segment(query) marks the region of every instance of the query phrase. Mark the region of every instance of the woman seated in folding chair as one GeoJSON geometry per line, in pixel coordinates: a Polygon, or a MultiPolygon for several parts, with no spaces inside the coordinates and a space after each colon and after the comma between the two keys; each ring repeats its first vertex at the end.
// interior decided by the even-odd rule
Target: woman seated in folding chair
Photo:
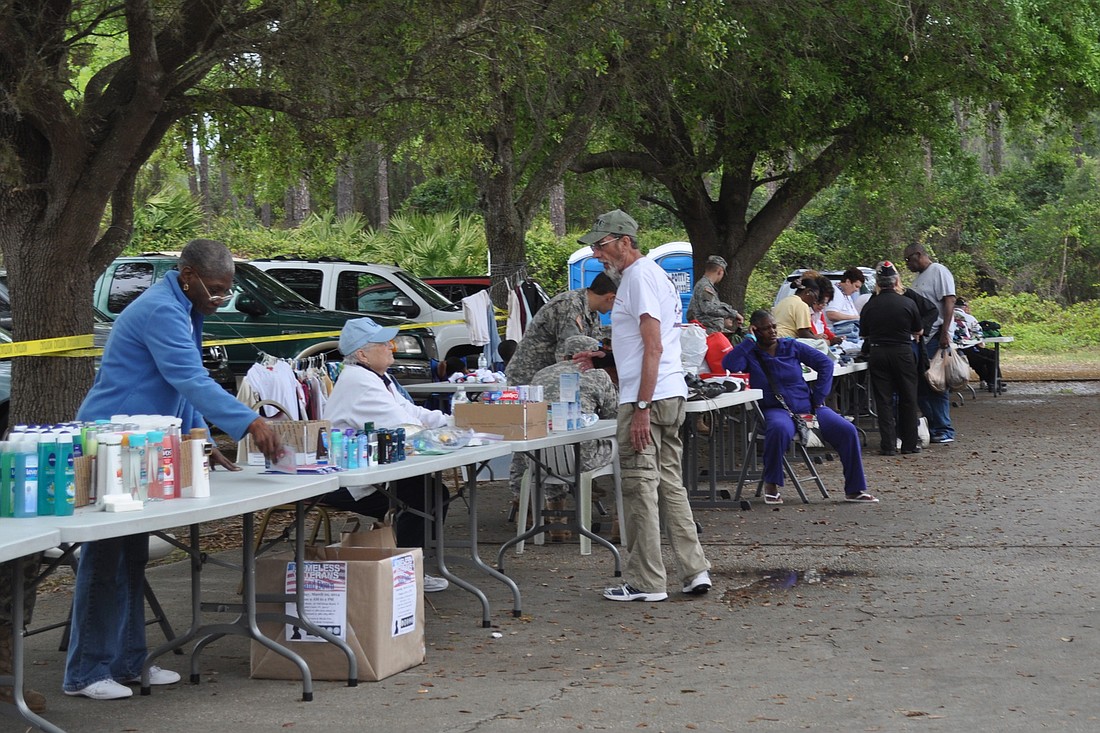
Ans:
{"type": "MultiPolygon", "coordinates": [[[[325,404],[323,414],[335,429],[362,429],[365,422],[373,422],[376,428],[391,429],[411,425],[427,428],[440,427],[451,424],[451,417],[440,411],[426,409],[415,405],[404,390],[386,371],[394,362],[394,340],[399,330],[395,327],[383,327],[368,317],[348,321],[340,333],[339,348],[346,364],[325,404]]],[[[389,508],[389,499],[385,493],[376,491],[370,486],[342,488],[326,495],[322,504],[336,509],[378,518],[384,517],[389,508]]],[[[394,523],[398,547],[426,547],[423,517],[411,511],[400,511],[394,523]]],[[[411,509],[424,512],[429,508],[425,501],[423,476],[394,481],[394,493],[399,501],[411,509]]],[[[424,574],[424,592],[442,591],[448,586],[448,580],[424,574]]],[[[450,494],[444,486],[445,502],[450,494]]]]}
{"type": "Polygon", "coordinates": [[[784,482],[783,458],[795,434],[795,420],[806,414],[816,415],[822,438],[837,450],[844,470],[846,502],[877,503],[878,499],[867,491],[858,433],[853,424],[824,405],[833,381],[833,361],[823,353],[792,338],[778,338],[776,322],[769,310],[756,310],[750,318],[750,335],[723,358],[723,367],[732,372],[749,372],[752,386],[763,390],[762,410],[766,420],[764,436],[764,480],[765,504],[782,504],[780,489],[784,482]],[[816,371],[818,376],[812,390],[803,377],[803,363],[816,371]]]}

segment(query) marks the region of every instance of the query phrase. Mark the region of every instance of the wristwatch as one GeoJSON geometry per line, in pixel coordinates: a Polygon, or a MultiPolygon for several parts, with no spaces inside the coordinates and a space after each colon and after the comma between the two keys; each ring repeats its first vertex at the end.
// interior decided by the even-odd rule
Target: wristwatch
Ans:
{"type": "Polygon", "coordinates": [[[640,400],[635,403],[636,410],[648,410],[651,406],[651,402],[644,400],[640,400]]]}

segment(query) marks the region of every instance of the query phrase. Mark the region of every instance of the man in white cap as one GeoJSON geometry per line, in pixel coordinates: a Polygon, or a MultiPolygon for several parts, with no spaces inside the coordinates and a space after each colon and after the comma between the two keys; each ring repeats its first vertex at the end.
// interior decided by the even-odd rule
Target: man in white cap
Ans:
{"type": "Polygon", "coordinates": [[[666,528],[671,553],[678,567],[683,593],[695,595],[710,590],[709,564],[704,555],[682,477],[682,444],[679,430],[685,418],[686,385],[680,360],[679,325],[683,304],[675,287],[659,264],[642,256],[637,243],[638,222],[619,209],[600,215],[591,231],[578,241],[592,248],[596,260],[623,273],[612,312],[612,336],[620,387],[617,437],[620,460],[628,555],[624,575],[626,583],[605,589],[604,598],[615,601],[662,601],[667,599],[667,580],[661,545],[661,526],[666,528]]]}
{"type": "Polygon", "coordinates": [[[699,279],[694,286],[687,313],[687,321],[698,321],[709,335],[718,332],[732,331],[743,325],[743,317],[735,308],[721,301],[715,287],[724,277],[727,267],[727,260],[717,255],[711,255],[706,261],[703,275],[699,279]]]}

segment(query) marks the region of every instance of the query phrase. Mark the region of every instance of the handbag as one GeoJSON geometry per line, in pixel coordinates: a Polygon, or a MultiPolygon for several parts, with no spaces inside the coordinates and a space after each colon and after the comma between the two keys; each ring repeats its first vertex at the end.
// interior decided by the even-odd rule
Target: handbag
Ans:
{"type": "Polygon", "coordinates": [[[796,434],[803,446],[807,448],[825,448],[824,443],[819,433],[819,427],[816,415],[803,416],[796,413],[789,407],[784,397],[777,387],[773,374],[763,359],[757,355],[756,359],[767,379],[770,387],[780,405],[787,411],[793,422],[796,434]]]}

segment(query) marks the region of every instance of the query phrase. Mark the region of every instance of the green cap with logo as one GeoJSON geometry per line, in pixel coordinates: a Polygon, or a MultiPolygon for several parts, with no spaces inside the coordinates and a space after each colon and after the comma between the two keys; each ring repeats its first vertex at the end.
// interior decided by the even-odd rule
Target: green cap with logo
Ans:
{"type": "Polygon", "coordinates": [[[637,239],[638,223],[630,216],[619,208],[601,215],[596,221],[591,231],[577,240],[582,244],[591,246],[609,235],[627,235],[637,239]]]}

